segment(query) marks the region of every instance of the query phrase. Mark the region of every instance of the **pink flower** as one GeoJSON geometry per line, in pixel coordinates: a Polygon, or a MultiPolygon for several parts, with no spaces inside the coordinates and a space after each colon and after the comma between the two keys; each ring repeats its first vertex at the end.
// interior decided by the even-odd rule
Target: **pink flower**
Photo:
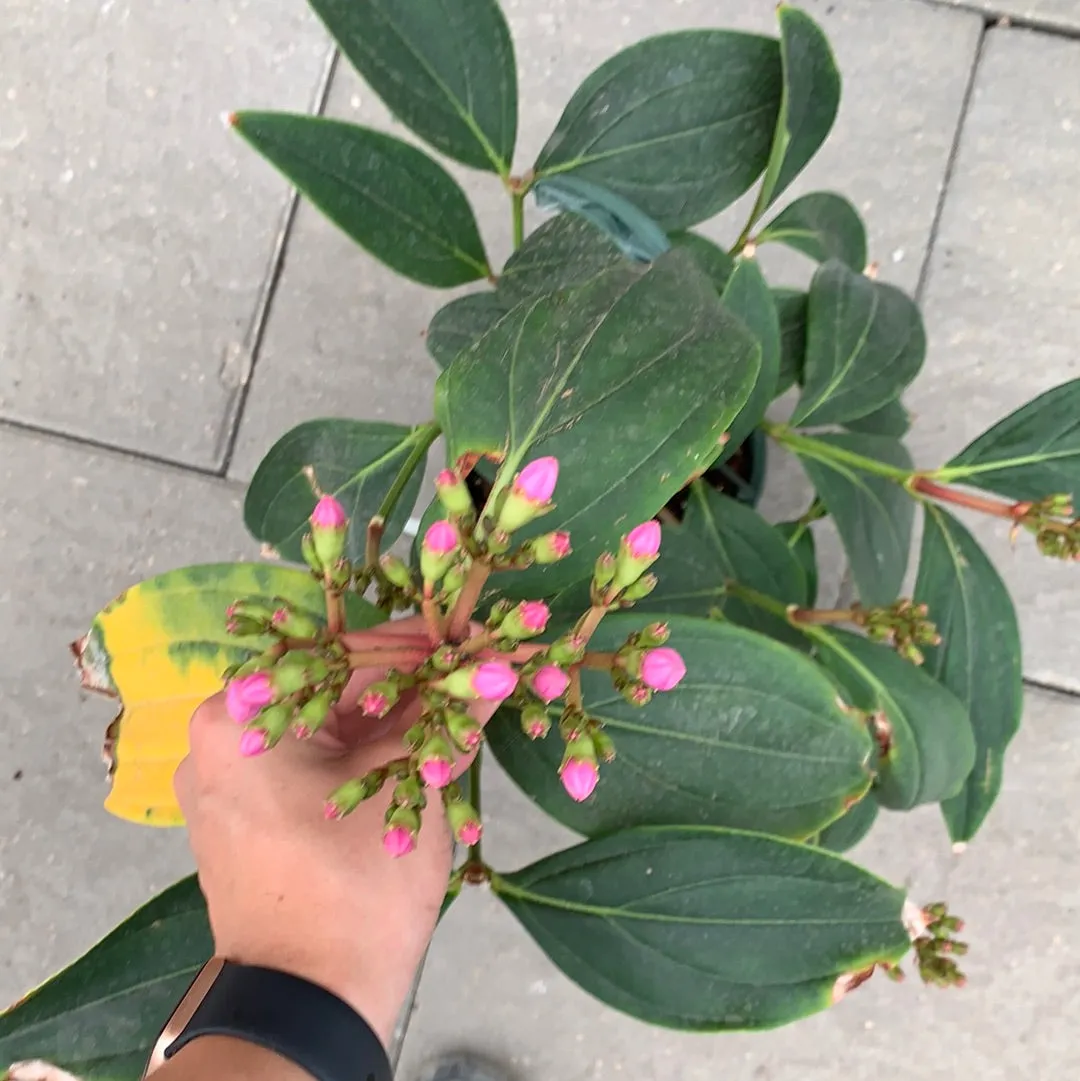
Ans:
{"type": "Polygon", "coordinates": [[[324,495],[318,501],[310,517],[311,526],[321,529],[342,529],[347,523],[347,517],[343,507],[337,499],[330,495],[324,495]]]}
{"type": "Polygon", "coordinates": [[[390,703],[384,694],[367,690],[361,697],[359,701],[359,706],[363,714],[374,717],[383,717],[390,707],[390,703]]]}
{"type": "Polygon", "coordinates": [[[641,661],[641,679],[648,687],[660,691],[668,691],[676,687],[686,674],[685,663],[677,651],[669,647],[661,647],[646,651],[641,661]]]}
{"type": "Polygon", "coordinates": [[[650,520],[635,527],[626,537],[626,545],[631,556],[637,559],[650,559],[656,557],[659,551],[661,540],[661,526],[656,520],[650,520]]]}
{"type": "Polygon", "coordinates": [[[437,555],[446,555],[453,552],[457,549],[459,542],[458,532],[452,523],[447,520],[438,520],[429,527],[424,538],[423,545],[431,553],[437,555]]]}
{"type": "Polygon", "coordinates": [[[267,733],[261,729],[246,729],[241,735],[239,751],[242,756],[249,757],[257,756],[267,750],[267,733]]]}
{"type": "Polygon", "coordinates": [[[386,852],[393,857],[397,858],[406,855],[415,849],[415,837],[413,833],[402,825],[390,826],[384,833],[382,840],[383,846],[386,852]]]}
{"type": "Polygon", "coordinates": [[[422,763],[419,770],[421,778],[427,786],[436,789],[445,788],[450,782],[452,778],[452,764],[444,758],[432,757],[422,763]]]}
{"type": "Polygon", "coordinates": [[[569,759],[563,765],[560,771],[560,778],[564,787],[573,800],[580,802],[586,800],[593,792],[598,781],[599,773],[596,763],[588,760],[578,759],[569,759]]]}
{"type": "Polygon", "coordinates": [[[456,473],[449,469],[443,469],[437,475],[435,479],[435,484],[437,488],[441,488],[454,487],[459,483],[459,479],[456,473]]]}
{"type": "Polygon", "coordinates": [[[553,552],[560,559],[565,557],[571,553],[571,542],[569,532],[563,531],[556,531],[547,535],[553,552]]]}
{"type": "Polygon", "coordinates": [[[480,839],[482,834],[482,826],[480,822],[470,819],[461,824],[456,833],[456,837],[459,842],[464,845],[469,846],[475,845],[480,839]]]}
{"type": "Polygon", "coordinates": [[[530,463],[517,474],[512,487],[522,496],[532,502],[543,504],[550,500],[556,486],[559,470],[559,464],[556,458],[550,456],[537,459],[530,463]]]}
{"type": "Polygon", "coordinates": [[[256,672],[244,677],[230,681],[226,689],[226,708],[230,717],[239,724],[247,724],[267,705],[274,699],[274,692],[268,675],[264,672],[256,672]]]}
{"type": "Polygon", "coordinates": [[[569,677],[567,673],[555,665],[546,665],[533,674],[531,678],[531,687],[534,693],[545,703],[549,703],[563,695],[569,684],[569,677]]]}
{"type": "Polygon", "coordinates": [[[547,605],[542,601],[525,601],[519,607],[519,614],[522,625],[529,633],[538,634],[543,632],[550,617],[550,611],[547,605]]]}
{"type": "Polygon", "coordinates": [[[503,662],[490,661],[479,664],[472,673],[471,682],[472,689],[480,697],[490,701],[502,701],[514,691],[518,682],[518,675],[511,666],[503,662]]]}

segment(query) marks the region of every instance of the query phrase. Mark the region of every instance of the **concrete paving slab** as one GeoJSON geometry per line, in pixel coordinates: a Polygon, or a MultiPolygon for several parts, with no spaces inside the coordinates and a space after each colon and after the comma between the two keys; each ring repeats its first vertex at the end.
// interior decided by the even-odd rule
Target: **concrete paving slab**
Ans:
{"type": "MultiPolygon", "coordinates": [[[[990,30],[932,258],[924,304],[931,352],[925,370],[906,400],[917,417],[910,442],[920,467],[940,465],[990,425],[1042,391],[1080,375],[1080,359],[1075,345],[1080,328],[1080,209],[1075,198],[1080,152],[1080,42],[1020,30],[990,30]]],[[[1040,558],[1028,537],[1021,538],[1014,552],[1008,547],[1007,530],[986,519],[973,524],[1008,581],[1020,614],[1025,647],[1025,674],[1039,681],[1080,691],[1075,645],[1080,628],[1080,578],[1074,566],[1040,558]]]]}
{"type": "Polygon", "coordinates": [[[325,36],[300,0],[268,5],[254,0],[221,0],[209,5],[160,0],[112,0],[75,4],[62,0],[9,0],[0,41],[0,392],[0,416],[200,466],[215,466],[236,394],[247,373],[247,338],[288,194],[285,185],[261,166],[221,124],[222,111],[240,107],[309,108],[328,52],[325,36]]]}
{"type": "MultiPolygon", "coordinates": [[[[1055,1081],[1080,1067],[1080,994],[1080,941],[1075,928],[1080,889],[1074,862],[1080,831],[1070,810],[1071,793],[1080,778],[1080,713],[1074,700],[1035,691],[1029,695],[1024,729],[1009,752],[1003,796],[983,832],[962,856],[953,855],[935,808],[884,817],[853,857],[908,890],[921,904],[944,897],[968,922],[967,989],[957,992],[925,989],[913,975],[901,986],[876,977],[828,1012],[787,1028],[761,1034],[689,1035],[652,1028],[603,1007],[564,979],[492,894],[473,889],[461,897],[438,930],[426,970],[398,1076],[411,1081],[428,1060],[450,1050],[469,1048],[508,1064],[513,1081],[558,1078],[563,1081],[713,1081],[718,1075],[737,1081],[912,1081],[949,1081],[975,1077],[989,1081],[1055,1081]]],[[[512,869],[574,841],[527,803],[505,778],[485,769],[486,852],[494,867],[512,869]]]]}
{"type": "Polygon", "coordinates": [[[245,535],[240,515],[240,492],[233,485],[55,441],[42,440],[0,429],[0,726],[0,1005],[8,1002],[81,953],[118,920],[191,867],[184,833],[131,826],[107,815],[101,806],[107,791],[101,754],[105,727],[116,712],[112,701],[80,692],[67,644],[85,632],[94,614],[124,588],[158,572],[192,563],[257,557],[254,545],[245,535]]]}
{"type": "MultiPolygon", "coordinates": [[[[792,192],[827,186],[849,194],[868,218],[874,256],[882,262],[884,276],[911,290],[918,280],[982,22],[977,15],[893,0],[849,0],[843,4],[809,0],[803,5],[822,22],[834,42],[847,87],[834,138],[792,192]]],[[[309,206],[301,205],[241,426],[230,475],[248,478],[269,446],[290,426],[315,416],[350,414],[413,422],[429,417],[434,372],[420,337],[431,315],[452,296],[405,282],[354,247],[309,206]]],[[[523,112],[517,159],[519,170],[532,161],[555,124],[567,99],[585,75],[618,49],[656,32],[703,26],[725,26],[775,33],[773,5],[750,5],[734,0],[693,0],[660,6],[635,0],[607,0],[590,4],[564,0],[538,8],[513,0],[505,5],[516,42],[523,112]]],[[[501,261],[510,247],[509,216],[496,179],[450,166],[473,202],[492,257],[501,261]]],[[[342,64],[329,101],[331,113],[411,137],[390,119],[376,97],[342,64]]],[[[783,513],[801,513],[806,503],[797,465],[771,480],[783,513]]],[[[733,241],[748,206],[741,205],[709,226],[709,233],[733,241]]],[[[810,264],[798,257],[778,261],[786,281],[807,277],[810,264]]]]}
{"type": "Polygon", "coordinates": [[[1014,20],[1054,28],[1075,29],[1080,28],[1080,2],[1076,0],[931,0],[935,3],[943,3],[965,9],[983,11],[994,19],[1014,20]]]}

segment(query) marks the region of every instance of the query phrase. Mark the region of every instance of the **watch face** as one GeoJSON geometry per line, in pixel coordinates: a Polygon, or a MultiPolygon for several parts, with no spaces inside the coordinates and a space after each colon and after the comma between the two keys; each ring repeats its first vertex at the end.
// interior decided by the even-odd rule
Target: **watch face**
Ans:
{"type": "Polygon", "coordinates": [[[195,1012],[225,965],[224,958],[213,958],[201,968],[162,1031],[155,1045],[143,1074],[144,1080],[165,1063],[167,1049],[186,1028],[195,1012]]]}

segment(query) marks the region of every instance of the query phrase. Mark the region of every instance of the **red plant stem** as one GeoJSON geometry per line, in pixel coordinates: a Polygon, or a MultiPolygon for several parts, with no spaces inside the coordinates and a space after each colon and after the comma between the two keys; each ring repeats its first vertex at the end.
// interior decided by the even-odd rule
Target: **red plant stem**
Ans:
{"type": "Polygon", "coordinates": [[[927,477],[918,475],[911,478],[909,485],[911,490],[939,501],[962,507],[992,516],[1012,520],[1022,517],[1024,509],[1028,504],[1006,502],[987,498],[938,484],[927,477]]]}
{"type": "Polygon", "coordinates": [[[566,697],[568,705],[579,710],[583,709],[583,702],[580,671],[580,665],[575,665],[570,670],[570,682],[566,697]]]}
{"type": "Polygon", "coordinates": [[[482,631],[463,642],[457,647],[457,651],[464,656],[470,656],[476,654],[489,647],[493,641],[491,632],[487,631],[482,631]]]}
{"type": "Polygon", "coordinates": [[[851,622],[856,622],[856,612],[852,609],[809,609],[792,606],[788,610],[787,617],[792,623],[801,624],[833,624],[851,622]]]}
{"type": "Polygon", "coordinates": [[[365,569],[374,571],[379,561],[381,541],[384,532],[385,522],[381,516],[377,515],[370,520],[367,528],[365,554],[365,569]]]}
{"type": "Polygon", "coordinates": [[[599,670],[610,670],[614,667],[616,656],[615,652],[588,651],[585,654],[579,665],[584,668],[599,670]]]}
{"type": "Polygon", "coordinates": [[[417,665],[425,661],[430,654],[430,648],[374,649],[351,651],[346,655],[350,668],[373,667],[408,667],[417,665]]]}
{"type": "Polygon", "coordinates": [[[504,653],[492,654],[510,662],[517,663],[523,663],[529,660],[538,654],[547,650],[548,646],[544,644],[530,643],[519,645],[514,651],[508,654],[504,653]]]}
{"type": "Polygon", "coordinates": [[[324,595],[327,614],[327,629],[331,636],[336,637],[344,630],[344,606],[342,596],[328,582],[324,582],[324,595]]]}
{"type": "Polygon", "coordinates": [[[444,637],[440,615],[437,604],[434,598],[430,596],[424,596],[421,601],[421,610],[428,636],[430,647],[436,647],[442,644],[444,637]]]}
{"type": "Polygon", "coordinates": [[[475,609],[486,582],[491,572],[491,565],[484,559],[476,559],[470,568],[449,620],[447,636],[453,642],[464,641],[470,618],[475,609]]]}
{"type": "Polygon", "coordinates": [[[592,606],[582,619],[577,628],[576,633],[586,644],[591,638],[608,609],[603,606],[592,606]]]}

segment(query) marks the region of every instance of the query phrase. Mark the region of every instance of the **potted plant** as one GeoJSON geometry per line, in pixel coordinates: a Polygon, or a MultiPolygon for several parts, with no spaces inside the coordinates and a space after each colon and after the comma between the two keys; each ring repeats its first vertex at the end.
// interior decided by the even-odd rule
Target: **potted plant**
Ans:
{"type": "MultiPolygon", "coordinates": [[[[103,609],[76,648],[84,685],[124,700],[106,744],[115,771],[107,808],[138,823],[180,824],[170,783],[193,707],[227,680],[230,710],[245,724],[237,752],[255,755],[320,726],[357,665],[384,672],[360,703],[375,718],[409,695],[423,704],[398,758],[326,795],[329,819],[370,798],[385,801],[387,855],[408,858],[429,801],[443,800],[464,854],[448,885],[447,904],[470,882],[485,881],[567,976],[610,1005],[658,1025],[713,1031],[778,1026],[828,1006],[878,969],[895,978],[908,961],[931,984],[961,985],[959,923],[940,902],[923,906],[839,855],[869,831],[878,812],[938,802],[955,843],[973,838],[993,804],[1022,706],[1018,624],[1006,587],[953,508],[998,516],[1052,558],[1076,559],[1080,532],[1070,504],[1080,462],[1074,435],[1080,380],[1052,389],[1005,418],[937,469],[916,471],[902,441],[909,421],[899,399],[924,362],[925,334],[914,302],[866,272],[866,232],[852,204],[833,192],[783,196],[831,130],[841,85],[826,38],[806,13],[781,5],[778,39],[714,29],[655,36],[617,54],[580,85],[532,169],[511,173],[518,111],[513,46],[497,0],[309,0],[347,57],[402,122],[438,153],[490,174],[513,216],[515,251],[502,268],[492,267],[465,195],[433,156],[387,134],[326,118],[236,113],[233,127],[376,259],[430,287],[479,286],[441,308],[426,343],[440,369],[432,416],[413,427],[341,418],[303,422],[272,447],[248,487],[244,520],[276,561],[181,568],[138,584],[103,609]],[[484,743],[536,805],[582,835],[582,843],[522,869],[491,868],[481,852],[479,756],[464,789],[450,781],[454,761],[484,743]],[[801,519],[774,525],[732,494],[753,481],[762,438],[799,458],[814,492],[801,519]],[[843,608],[817,607],[814,521],[832,518],[849,561],[858,601],[843,608]],[[807,292],[768,285],[754,254],[768,243],[789,245],[819,264],[807,292]],[[447,455],[409,561],[390,552],[421,492],[422,467],[440,435],[447,455]],[[754,188],[757,194],[745,226],[727,250],[690,231],[754,188]],[[529,194],[559,212],[526,238],[522,205],[529,194]],[[461,707],[476,695],[503,703],[483,732],[461,707]],[[403,609],[423,615],[416,635],[386,635],[379,625],[403,609]],[[924,524],[913,589],[903,589],[915,517],[924,524]],[[773,401],[794,386],[796,402],[783,421],[766,418],[773,401]],[[176,748],[165,760],[143,753],[150,737],[176,748]],[[346,649],[339,635],[366,627],[363,650],[346,649]]],[[[136,1078],[148,1042],[211,945],[198,885],[187,878],[148,903],[93,950],[0,1017],[0,1060],[43,1059],[86,1078],[136,1078]]]]}

